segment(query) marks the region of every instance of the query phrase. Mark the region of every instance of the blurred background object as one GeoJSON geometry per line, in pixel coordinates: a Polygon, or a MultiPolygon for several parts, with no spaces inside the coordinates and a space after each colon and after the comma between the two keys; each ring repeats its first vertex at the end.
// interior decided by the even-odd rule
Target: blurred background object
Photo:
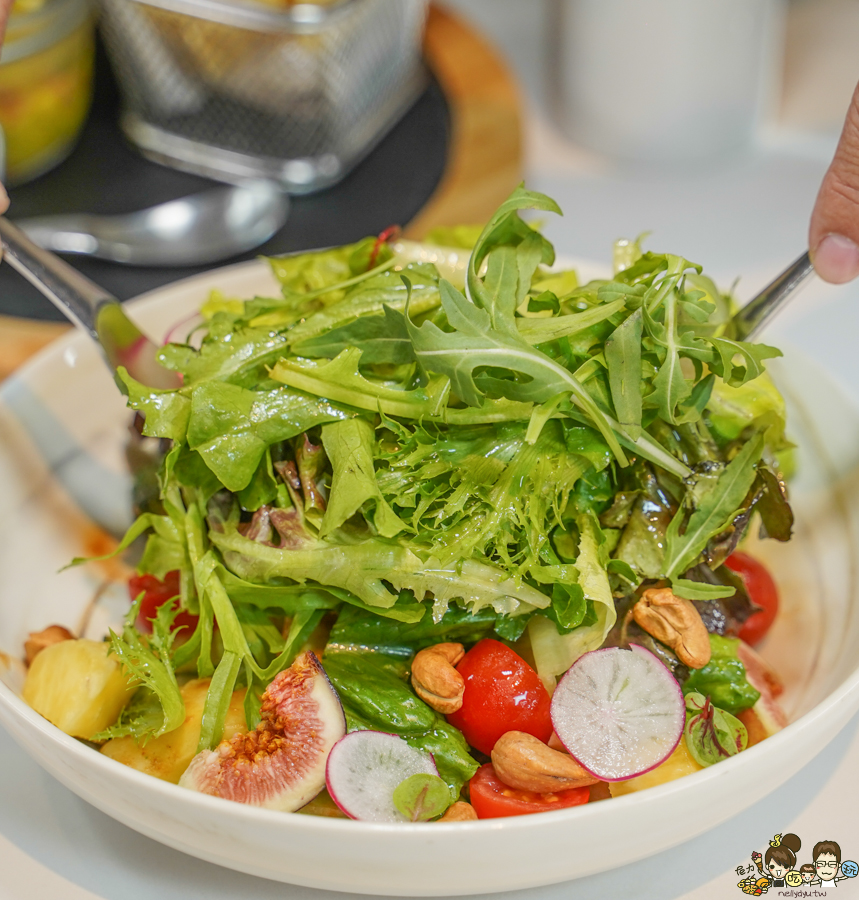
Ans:
{"type": "Polygon", "coordinates": [[[789,8],[785,38],[785,59],[783,89],[777,116],[780,127],[794,136],[799,132],[823,134],[839,133],[854,89],[859,79],[859,4],[854,0],[793,0],[789,8]]]}
{"type": "Polygon", "coordinates": [[[83,124],[90,105],[94,47],[93,24],[87,0],[15,0],[8,23],[0,61],[0,122],[6,134],[6,176],[8,185],[16,185],[32,179],[58,164],[71,150],[83,124]]]}
{"type": "Polygon", "coordinates": [[[414,102],[427,82],[419,53],[427,0],[339,0],[327,3],[270,2],[254,4],[224,0],[99,0],[101,28],[122,95],[121,127],[127,136],[148,158],[195,173],[228,180],[245,177],[271,177],[292,192],[308,192],[335,184],[366,154],[414,102]]]}
{"type": "Polygon", "coordinates": [[[550,74],[551,108],[560,127],[581,146],[612,157],[638,162],[675,163],[710,159],[751,147],[764,117],[772,108],[781,79],[784,0],[552,0],[549,37],[552,54],[550,74]]]}
{"type": "MultiPolygon", "coordinates": [[[[438,226],[484,221],[523,178],[523,164],[520,92],[504,58],[476,27],[447,9],[431,3],[420,53],[428,75],[425,88],[406,112],[339,182],[320,191],[292,195],[290,216],[284,226],[258,250],[237,255],[237,260],[354,241],[399,223],[408,237],[419,238],[438,226]]],[[[102,44],[97,43],[94,97],[90,114],[71,156],[51,172],[11,191],[10,218],[18,221],[33,216],[74,214],[119,215],[216,187],[208,178],[155,163],[139,154],[118,128],[121,97],[102,44]]],[[[0,266],[0,379],[63,329],[54,307],[6,266],[0,266]]],[[[181,268],[126,266],[91,258],[76,257],[71,260],[83,273],[123,300],[205,269],[199,265],[181,268]]],[[[401,0],[386,0],[386,9],[395,7],[401,0]]]]}

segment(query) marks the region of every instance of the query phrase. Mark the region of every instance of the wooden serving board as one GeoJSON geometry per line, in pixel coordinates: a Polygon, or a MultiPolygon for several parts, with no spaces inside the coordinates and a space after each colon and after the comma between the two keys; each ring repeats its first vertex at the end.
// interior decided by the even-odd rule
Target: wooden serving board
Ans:
{"type": "MultiPolygon", "coordinates": [[[[442,88],[448,103],[451,119],[450,149],[445,171],[435,191],[419,214],[406,227],[408,237],[419,238],[436,226],[484,222],[522,179],[522,155],[519,90],[506,65],[492,45],[460,18],[439,6],[431,5],[424,42],[425,58],[442,88]]],[[[59,323],[0,316],[0,380],[6,377],[31,356],[72,327],[59,323]]]]}

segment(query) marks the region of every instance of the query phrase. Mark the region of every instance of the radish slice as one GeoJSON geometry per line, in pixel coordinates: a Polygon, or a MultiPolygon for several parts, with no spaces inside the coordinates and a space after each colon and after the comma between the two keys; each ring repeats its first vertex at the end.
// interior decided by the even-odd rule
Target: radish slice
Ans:
{"type": "Polygon", "coordinates": [[[339,808],[351,818],[374,822],[409,822],[407,818],[396,809],[393,802],[393,794],[398,785],[408,777],[421,773],[439,775],[432,754],[411,747],[398,735],[366,730],[350,733],[336,743],[329,754],[326,771],[326,782],[330,795],[339,808]]]}
{"type": "Polygon", "coordinates": [[[603,781],[622,781],[641,774],[659,765],[674,751],[682,735],[685,724],[685,705],[680,687],[667,668],[650,652],[633,644],[630,649],[610,648],[589,652],[580,657],[563,677],[552,696],[551,715],[556,734],[568,751],[584,768],[603,781]]]}

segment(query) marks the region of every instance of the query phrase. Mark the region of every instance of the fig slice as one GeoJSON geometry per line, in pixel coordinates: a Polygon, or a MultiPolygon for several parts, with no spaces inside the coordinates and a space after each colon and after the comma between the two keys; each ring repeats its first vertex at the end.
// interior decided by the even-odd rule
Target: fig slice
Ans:
{"type": "Polygon", "coordinates": [[[336,744],[329,754],[326,773],[326,781],[329,793],[336,804],[350,818],[373,822],[409,822],[408,818],[396,809],[393,800],[394,791],[401,782],[415,774],[439,774],[431,753],[413,748],[399,736],[378,731],[362,730],[349,733],[336,744]]]}
{"type": "Polygon", "coordinates": [[[180,786],[206,794],[261,807],[290,812],[301,808],[317,795],[325,785],[325,770],[329,751],[346,732],[345,716],[337,694],[328,679],[317,657],[311,652],[305,652],[298,657],[288,669],[278,674],[264,692],[261,705],[261,721],[255,731],[239,734],[221,744],[214,750],[205,750],[196,755],[179,781],[180,786]]]}
{"type": "Polygon", "coordinates": [[[666,666],[653,654],[634,643],[630,649],[607,648],[586,653],[576,661],[560,681],[553,695],[551,707],[552,722],[558,738],[577,762],[602,781],[612,782],[626,780],[656,767],[671,755],[681,738],[685,724],[685,705],[680,687],[666,666]]]}

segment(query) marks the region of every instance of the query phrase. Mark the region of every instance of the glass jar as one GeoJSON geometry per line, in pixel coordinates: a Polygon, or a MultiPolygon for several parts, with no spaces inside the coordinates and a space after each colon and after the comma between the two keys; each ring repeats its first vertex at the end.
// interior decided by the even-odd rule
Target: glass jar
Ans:
{"type": "Polygon", "coordinates": [[[58,164],[71,150],[83,124],[91,101],[94,52],[93,20],[87,0],[16,0],[10,16],[0,61],[0,124],[5,132],[7,184],[14,185],[29,181],[58,164]]]}

